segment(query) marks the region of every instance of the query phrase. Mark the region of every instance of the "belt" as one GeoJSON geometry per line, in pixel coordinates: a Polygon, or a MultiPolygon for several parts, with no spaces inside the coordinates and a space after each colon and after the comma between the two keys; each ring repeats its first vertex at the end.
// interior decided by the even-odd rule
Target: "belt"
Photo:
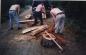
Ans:
{"type": "Polygon", "coordinates": [[[15,10],[8,10],[11,11],[17,11],[15,10]]]}
{"type": "Polygon", "coordinates": [[[64,12],[61,12],[56,15],[64,14],[64,12]]]}

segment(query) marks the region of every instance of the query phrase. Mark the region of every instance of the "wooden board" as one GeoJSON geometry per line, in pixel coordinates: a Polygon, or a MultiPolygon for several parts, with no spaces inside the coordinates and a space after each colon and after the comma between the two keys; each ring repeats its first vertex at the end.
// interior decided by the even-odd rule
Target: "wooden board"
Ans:
{"type": "Polygon", "coordinates": [[[42,27],[46,26],[47,25],[42,25],[40,26],[30,27],[26,29],[25,29],[20,33],[24,34],[31,31],[35,30],[42,27]]]}
{"type": "Polygon", "coordinates": [[[42,26],[41,26],[37,29],[31,32],[31,35],[35,35],[43,31],[49,27],[46,25],[42,26]]]}
{"type": "MultiPolygon", "coordinates": [[[[34,19],[30,19],[32,20],[23,20],[19,21],[20,23],[29,22],[34,22],[34,19]]],[[[38,21],[39,21],[39,20],[38,19],[38,21]]]]}
{"type": "Polygon", "coordinates": [[[27,22],[34,22],[34,20],[23,20],[19,21],[20,23],[27,22]]]}

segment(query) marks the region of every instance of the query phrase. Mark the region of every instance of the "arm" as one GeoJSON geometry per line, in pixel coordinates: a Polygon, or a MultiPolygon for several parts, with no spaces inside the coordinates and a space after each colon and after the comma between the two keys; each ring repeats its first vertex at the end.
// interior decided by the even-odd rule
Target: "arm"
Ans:
{"type": "Polygon", "coordinates": [[[18,5],[17,8],[17,12],[19,15],[20,9],[20,5],[18,5]]]}
{"type": "Polygon", "coordinates": [[[53,22],[55,23],[55,16],[51,11],[50,13],[52,17],[53,22]]]}
{"type": "Polygon", "coordinates": [[[53,19],[52,23],[53,21],[51,28],[52,31],[54,31],[55,21],[55,17],[53,13],[51,11],[50,13],[52,17],[52,21],[53,19]]]}

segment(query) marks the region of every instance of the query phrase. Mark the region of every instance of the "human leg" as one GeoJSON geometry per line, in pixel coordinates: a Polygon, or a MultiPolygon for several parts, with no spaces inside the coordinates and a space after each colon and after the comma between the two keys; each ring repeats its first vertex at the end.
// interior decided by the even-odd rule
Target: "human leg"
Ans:
{"type": "Polygon", "coordinates": [[[20,28],[20,24],[19,21],[20,17],[18,15],[16,11],[15,10],[14,14],[16,26],[18,28],[20,28]]]}
{"type": "Polygon", "coordinates": [[[60,24],[60,33],[63,33],[64,28],[64,24],[65,16],[64,14],[61,15],[60,24]]]}
{"type": "Polygon", "coordinates": [[[13,21],[14,23],[13,18],[13,14],[10,10],[9,12],[9,29],[13,29],[13,21]]]}
{"type": "Polygon", "coordinates": [[[59,33],[59,29],[60,23],[60,16],[57,15],[55,19],[55,33],[59,33]]]}
{"type": "Polygon", "coordinates": [[[33,13],[34,21],[34,22],[32,26],[37,24],[38,22],[37,15],[39,14],[36,12],[33,13]]]}
{"type": "Polygon", "coordinates": [[[43,25],[42,13],[40,11],[38,14],[38,17],[40,21],[40,25],[43,25]]]}

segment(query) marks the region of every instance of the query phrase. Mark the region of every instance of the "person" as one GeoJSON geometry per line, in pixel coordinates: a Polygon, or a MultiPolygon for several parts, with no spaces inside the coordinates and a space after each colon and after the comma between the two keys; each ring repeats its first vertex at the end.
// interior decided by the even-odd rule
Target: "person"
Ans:
{"type": "Polygon", "coordinates": [[[34,19],[34,24],[32,26],[37,24],[39,19],[40,21],[40,25],[43,25],[42,13],[45,13],[45,8],[43,3],[39,3],[41,4],[38,4],[36,8],[34,13],[33,14],[35,21],[34,19]]]}
{"type": "Polygon", "coordinates": [[[64,35],[63,34],[64,24],[65,16],[64,12],[58,8],[53,5],[51,8],[51,9],[50,13],[53,18],[54,26],[54,32],[57,33],[64,35]]]}
{"type": "Polygon", "coordinates": [[[21,29],[19,21],[19,18],[20,6],[19,4],[15,4],[11,5],[11,6],[9,10],[9,24],[10,30],[13,29],[13,22],[17,23],[16,24],[16,27],[19,29],[21,29]]]}

